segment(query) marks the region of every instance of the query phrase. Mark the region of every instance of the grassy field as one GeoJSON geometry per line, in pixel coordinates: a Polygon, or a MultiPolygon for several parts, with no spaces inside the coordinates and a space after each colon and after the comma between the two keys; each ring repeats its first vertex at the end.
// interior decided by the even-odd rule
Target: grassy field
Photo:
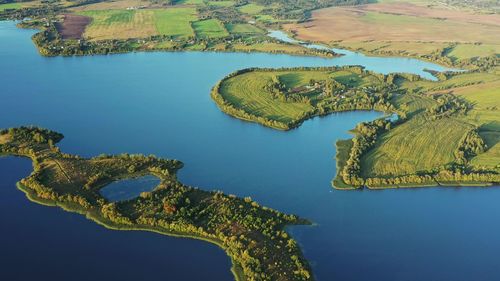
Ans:
{"type": "Polygon", "coordinates": [[[192,24],[193,27],[195,31],[197,37],[202,38],[216,38],[225,37],[229,35],[228,31],[226,29],[222,23],[219,20],[215,19],[209,19],[207,20],[197,21],[192,24]]]}
{"type": "Polygon", "coordinates": [[[86,30],[84,36],[93,40],[114,39],[143,38],[155,35],[167,35],[179,37],[187,37],[194,36],[194,32],[191,26],[191,22],[197,20],[196,11],[194,8],[171,8],[169,9],[153,9],[131,10],[100,10],[84,11],[78,12],[78,14],[91,17],[92,21],[86,30]]]}
{"type": "Polygon", "coordinates": [[[226,24],[226,29],[232,34],[238,34],[257,35],[262,35],[266,33],[265,31],[253,25],[249,24],[226,24]]]}
{"type": "Polygon", "coordinates": [[[243,13],[252,15],[256,15],[260,13],[265,7],[263,6],[251,3],[251,4],[244,5],[239,7],[238,9],[243,13]]]}
{"type": "Polygon", "coordinates": [[[159,34],[164,35],[176,36],[181,37],[187,37],[195,35],[191,25],[193,21],[197,20],[197,14],[195,8],[175,8],[171,9],[164,9],[155,11],[155,25],[157,30],[159,34]]]}
{"type": "Polygon", "coordinates": [[[8,3],[6,4],[0,4],[0,12],[8,9],[19,9],[23,6],[19,3],[8,3]]]}
{"type": "Polygon", "coordinates": [[[129,10],[96,10],[94,11],[85,11],[78,13],[81,15],[87,16],[92,18],[92,23],[85,29],[84,37],[93,40],[114,39],[141,38],[156,35],[157,31],[154,26],[155,20],[155,15],[153,10],[143,10],[139,11],[129,10]]]}
{"type": "MultiPolygon", "coordinates": [[[[267,84],[271,82],[273,75],[280,76],[288,76],[292,73],[282,72],[275,73],[261,72],[252,72],[234,77],[234,79],[230,79],[221,86],[221,93],[226,100],[251,114],[286,123],[294,121],[301,117],[304,113],[313,110],[312,106],[297,102],[293,103],[283,102],[275,100],[264,88],[267,84]]],[[[293,80],[300,80],[315,77],[318,73],[306,73],[291,74],[294,76],[293,80]]]]}
{"type": "Polygon", "coordinates": [[[374,148],[362,158],[362,175],[366,177],[381,176],[395,176],[399,175],[412,174],[418,171],[428,171],[453,162],[455,159],[454,152],[458,148],[460,143],[472,126],[458,120],[451,118],[432,120],[421,117],[416,117],[396,127],[379,138],[374,148]]]}

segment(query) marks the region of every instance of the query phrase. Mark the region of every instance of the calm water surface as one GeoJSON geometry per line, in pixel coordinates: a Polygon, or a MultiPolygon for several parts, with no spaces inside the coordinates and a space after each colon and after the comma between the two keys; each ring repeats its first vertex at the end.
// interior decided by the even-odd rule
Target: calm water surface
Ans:
{"type": "MultiPolygon", "coordinates": [[[[34,124],[60,131],[66,135],[61,145],[63,151],[89,156],[105,153],[140,153],[180,159],[186,164],[179,174],[180,179],[187,184],[253,198],[262,204],[307,218],[317,223],[315,227],[295,227],[290,229],[311,262],[318,280],[392,281],[451,280],[500,280],[498,263],[500,224],[500,188],[439,188],[375,191],[334,191],[329,182],[335,174],[335,140],[349,137],[347,131],[360,122],[374,119],[382,115],[375,112],[350,112],[307,121],[297,130],[282,132],[234,119],[220,112],[209,97],[210,88],[226,74],[244,67],[319,66],[333,65],[340,60],[282,55],[217,53],[138,53],[122,55],[66,58],[46,58],[39,56],[30,40],[33,31],[16,29],[12,22],[0,22],[0,98],[1,102],[0,127],[34,124]]],[[[0,159],[0,217],[2,250],[0,280],[27,280],[35,276],[53,280],[89,280],[91,276],[101,276],[109,280],[231,280],[229,260],[221,250],[204,242],[163,236],[142,232],[124,232],[107,230],[79,215],[30,203],[13,183],[30,172],[29,161],[13,158],[0,159]]],[[[384,73],[401,70],[389,59],[381,61],[378,70],[384,73]]],[[[422,74],[422,66],[409,60],[405,71],[422,74]]],[[[441,69],[426,62],[426,68],[441,69]]]]}
{"type": "Polygon", "coordinates": [[[139,196],[143,192],[148,192],[153,190],[160,183],[160,179],[157,176],[148,175],[143,177],[127,179],[116,181],[100,189],[100,194],[108,200],[113,202],[129,200],[139,196]]]}

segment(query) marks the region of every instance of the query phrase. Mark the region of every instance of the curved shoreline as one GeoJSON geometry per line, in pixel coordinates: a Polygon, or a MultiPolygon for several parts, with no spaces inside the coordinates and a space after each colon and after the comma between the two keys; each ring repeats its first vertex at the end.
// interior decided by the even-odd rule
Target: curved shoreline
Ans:
{"type": "MultiPolygon", "coordinates": [[[[17,189],[23,192],[28,200],[41,205],[51,207],[58,207],[65,211],[82,215],[99,225],[111,230],[124,231],[145,231],[173,237],[194,239],[208,242],[217,246],[226,253],[227,247],[224,246],[222,242],[218,240],[186,233],[165,232],[159,229],[155,229],[147,226],[141,226],[135,227],[119,225],[110,221],[99,215],[96,211],[92,212],[84,209],[75,204],[71,205],[68,203],[49,201],[39,197],[28,187],[17,181],[16,185],[17,189]]],[[[231,256],[227,256],[231,259],[231,271],[236,281],[245,281],[247,280],[241,270],[241,265],[234,260],[231,256]]]]}
{"type": "Polygon", "coordinates": [[[275,279],[280,276],[287,276],[288,280],[309,281],[314,280],[308,263],[297,244],[284,229],[288,225],[310,224],[309,222],[294,215],[288,215],[260,205],[249,197],[241,198],[231,195],[225,195],[219,191],[205,191],[184,185],[177,180],[176,171],[182,167],[182,163],[176,160],[161,159],[151,156],[122,154],[115,156],[104,155],[87,159],[74,155],[61,153],[54,145],[62,139],[62,135],[48,130],[32,127],[20,127],[7,130],[0,130],[0,154],[31,158],[34,172],[17,183],[18,189],[24,192],[29,200],[43,205],[59,207],[66,211],[77,213],[109,229],[148,231],[170,236],[188,238],[206,241],[220,247],[231,260],[231,271],[236,281],[254,280],[258,276],[264,280],[275,279]],[[153,174],[159,177],[161,182],[153,191],[141,193],[138,197],[126,201],[110,202],[99,193],[100,189],[112,182],[125,178],[132,178],[145,174],[153,174]],[[253,245],[261,245],[257,250],[253,245]]]}

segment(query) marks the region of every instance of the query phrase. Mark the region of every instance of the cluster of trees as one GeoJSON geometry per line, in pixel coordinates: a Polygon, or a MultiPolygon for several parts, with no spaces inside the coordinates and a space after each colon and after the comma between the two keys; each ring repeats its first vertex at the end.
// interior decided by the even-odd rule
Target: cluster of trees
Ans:
{"type": "Polygon", "coordinates": [[[356,135],[352,140],[353,144],[350,151],[348,160],[347,160],[345,165],[342,169],[341,176],[344,182],[349,185],[356,187],[360,187],[365,184],[364,180],[360,174],[361,172],[361,158],[364,153],[375,144],[377,137],[383,132],[390,129],[390,121],[382,119],[376,119],[378,120],[358,124],[356,128],[356,135]]]}
{"type": "Polygon", "coordinates": [[[462,165],[467,164],[468,160],[479,154],[483,152],[487,149],[487,145],[475,129],[467,133],[461,144],[455,152],[456,162],[462,165]]]}
{"type": "Polygon", "coordinates": [[[437,104],[427,109],[427,113],[430,115],[433,120],[441,118],[450,116],[456,113],[464,114],[473,107],[464,99],[452,94],[437,94],[432,96],[436,100],[437,104]]]}

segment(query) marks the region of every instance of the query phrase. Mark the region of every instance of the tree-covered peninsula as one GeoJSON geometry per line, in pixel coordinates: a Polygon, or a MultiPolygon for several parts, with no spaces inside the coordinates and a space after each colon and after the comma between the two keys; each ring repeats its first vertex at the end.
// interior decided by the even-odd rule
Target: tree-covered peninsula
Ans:
{"type": "Polygon", "coordinates": [[[352,132],[355,136],[349,140],[342,140],[337,143],[337,175],[332,184],[338,189],[411,187],[445,185],[492,185],[500,183],[500,93],[498,67],[482,71],[447,73],[433,73],[438,77],[438,81],[425,80],[416,75],[402,74],[384,75],[368,71],[358,66],[344,67],[262,69],[246,69],[235,72],[222,79],[212,90],[212,97],[221,110],[232,116],[245,120],[259,123],[276,129],[287,130],[295,128],[309,118],[347,110],[375,110],[385,112],[391,116],[359,124],[352,132]]]}
{"type": "Polygon", "coordinates": [[[28,157],[33,161],[34,170],[31,175],[19,181],[18,188],[25,192],[30,200],[42,204],[61,207],[68,211],[81,213],[100,224],[113,229],[154,231],[162,234],[202,239],[216,244],[225,250],[233,262],[233,272],[237,280],[313,280],[308,263],[304,258],[297,244],[284,229],[286,225],[308,224],[308,222],[293,215],[287,215],[260,205],[248,197],[243,199],[217,191],[205,191],[184,185],[176,179],[176,171],[184,165],[179,161],[163,159],[152,156],[122,154],[113,156],[103,155],[88,159],[61,152],[56,145],[64,136],[49,130],[33,127],[20,127],[0,130],[0,154],[28,157]],[[111,202],[101,195],[100,189],[114,181],[121,179],[138,177],[146,175],[154,175],[162,181],[152,192],[143,192],[139,197],[126,201],[111,202]]]}

